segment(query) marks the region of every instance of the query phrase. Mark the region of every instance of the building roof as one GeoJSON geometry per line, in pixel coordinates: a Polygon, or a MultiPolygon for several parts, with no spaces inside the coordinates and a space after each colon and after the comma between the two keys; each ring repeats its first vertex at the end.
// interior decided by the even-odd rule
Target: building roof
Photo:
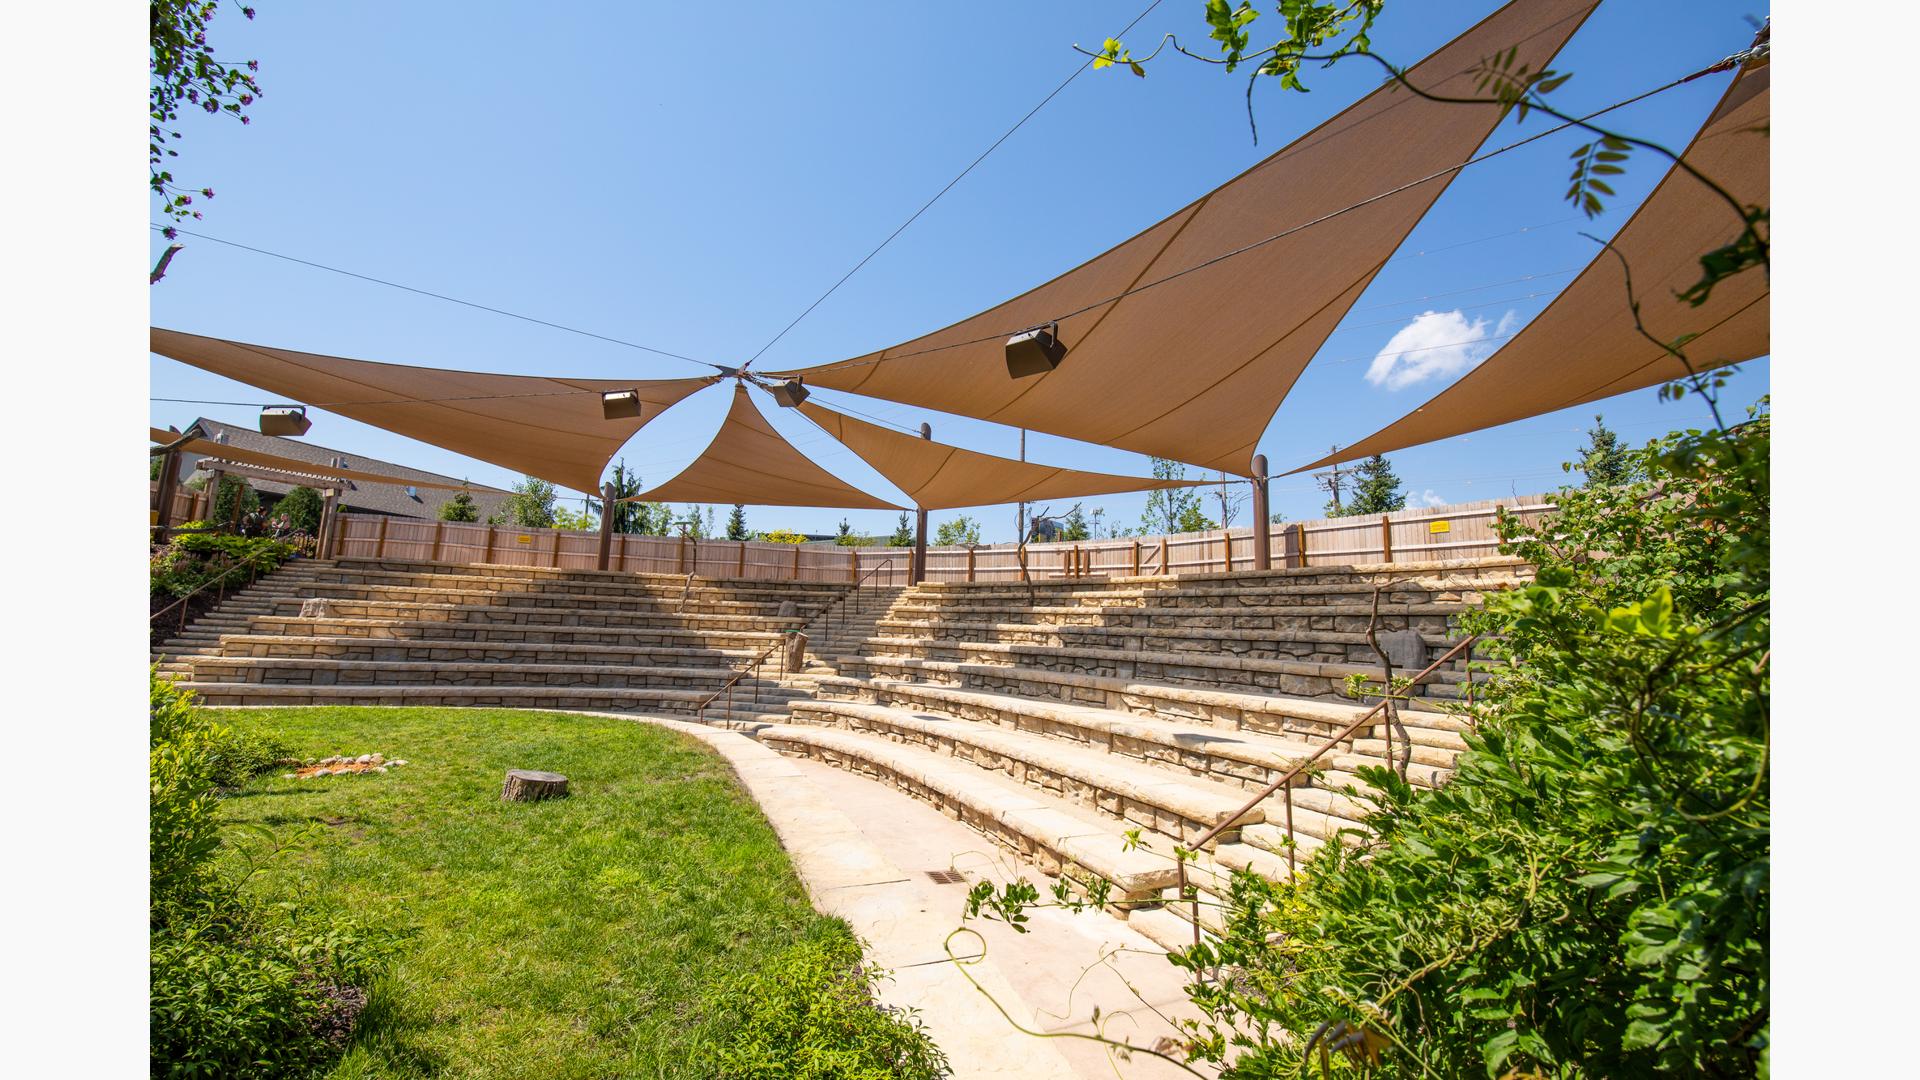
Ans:
{"type": "MultiPolygon", "coordinates": [[[[464,478],[452,477],[321,446],[305,441],[263,435],[251,428],[229,424],[202,417],[195,422],[208,438],[230,445],[324,465],[339,457],[347,468],[440,484],[462,484],[464,478]]],[[[345,511],[431,519],[437,517],[440,506],[454,496],[450,492],[421,489],[409,496],[406,486],[357,482],[353,488],[341,490],[340,502],[345,511]]],[[[511,492],[478,483],[467,484],[482,522],[495,513],[511,492]]],[[[258,491],[279,495],[290,491],[293,485],[260,478],[249,478],[250,485],[258,491]]],[[[185,477],[204,455],[184,453],[181,476],[185,477]]]]}

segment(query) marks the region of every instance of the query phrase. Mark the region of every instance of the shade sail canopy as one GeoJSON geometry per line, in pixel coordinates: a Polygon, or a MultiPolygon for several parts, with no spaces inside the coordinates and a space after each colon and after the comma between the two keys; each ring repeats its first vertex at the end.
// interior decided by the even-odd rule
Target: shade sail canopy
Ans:
{"type": "MultiPolygon", "coordinates": [[[[196,438],[174,447],[177,452],[199,455],[217,464],[228,462],[243,464],[300,477],[309,477],[322,480],[331,479],[409,487],[448,490],[466,490],[468,485],[445,484],[328,466],[293,458],[228,445],[208,439],[196,438]]],[[[155,443],[172,446],[182,438],[181,433],[150,428],[150,439],[155,443]]]]}
{"type": "Polygon", "coordinates": [[[383,363],[306,353],[152,328],[151,351],[290,399],[474,458],[582,491],[597,491],[606,463],[638,429],[661,411],[714,381],[713,377],[638,382],[494,374],[383,363]],[[641,417],[611,420],[604,418],[601,393],[632,388],[649,407],[641,417]]]}
{"type": "MultiPolygon", "coordinates": [[[[1447,186],[1451,168],[1465,161],[1501,120],[1496,107],[1432,103],[1388,84],[1226,184],[1131,239],[1035,290],[946,328],[874,354],[794,372],[810,383],[1249,475],[1256,443],[1296,377],[1388,258],[1447,186]],[[1069,350],[1057,370],[1016,380],[1008,377],[1003,344],[1010,334],[1055,321],[1069,350]],[[1116,295],[1194,268],[1248,244],[1298,229],[1242,254],[1117,300],[1116,295]]],[[[1406,73],[1411,83],[1437,94],[1480,98],[1474,65],[1512,47],[1515,67],[1542,68],[1585,19],[1598,0],[1517,0],[1491,15],[1406,73]]]]}
{"type": "Polygon", "coordinates": [[[1006,458],[930,441],[850,417],[810,402],[801,404],[798,410],[852,450],[923,509],[943,509],[1192,486],[1204,480],[1166,480],[1075,470],[1006,458]]]}
{"type": "MultiPolygon", "coordinates": [[[[1687,368],[1636,329],[1620,258],[1603,250],[1550,306],[1491,357],[1420,408],[1369,437],[1294,471],[1302,471],[1483,429],[1684,377],[1687,368]]],[[[1753,359],[1770,352],[1768,275],[1758,267],[1716,284],[1707,302],[1696,308],[1676,296],[1701,278],[1700,256],[1737,238],[1742,228],[1732,208],[1709,188],[1675,166],[1611,242],[1631,269],[1633,290],[1646,331],[1661,343],[1698,333],[1681,348],[1697,370],[1753,359]]],[[[1682,157],[1745,205],[1769,206],[1769,67],[1742,70],[1682,157]]]]}
{"type": "Polygon", "coordinates": [[[695,461],[664,484],[625,501],[649,500],[697,503],[824,507],[859,509],[899,509],[903,508],[868,494],[835,477],[803,455],[770,425],[750,400],[744,385],[736,383],[729,411],[714,439],[695,461]]]}

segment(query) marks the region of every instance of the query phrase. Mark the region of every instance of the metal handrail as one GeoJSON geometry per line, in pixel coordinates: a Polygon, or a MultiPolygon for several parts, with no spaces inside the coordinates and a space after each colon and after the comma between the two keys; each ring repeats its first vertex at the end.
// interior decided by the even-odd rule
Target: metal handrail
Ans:
{"type": "MultiPolygon", "coordinates": [[[[260,560],[258,555],[246,557],[216,577],[205,582],[159,611],[150,615],[150,623],[178,607],[180,611],[179,630],[184,631],[187,619],[187,604],[189,600],[217,584],[219,588],[218,602],[224,602],[225,580],[240,569],[258,570],[260,560]]],[[[249,575],[249,584],[255,579],[254,575],[249,575]]]]}
{"type": "MultiPolygon", "coordinates": [[[[1199,836],[1188,849],[1196,854],[1262,802],[1277,792],[1284,790],[1287,816],[1288,854],[1289,874],[1294,873],[1296,865],[1292,812],[1291,782],[1306,769],[1381,713],[1393,699],[1394,688],[1390,684],[1385,687],[1381,701],[1333,736],[1307,757],[1296,763],[1245,803],[1199,836]]],[[[1409,680],[1407,687],[1419,685],[1472,646],[1480,635],[1469,635],[1409,680]]],[[[1185,899],[1189,884],[1186,871],[1187,859],[1176,858],[1178,881],[1177,899],[1185,899]]],[[[1197,889],[1191,899],[1195,945],[1202,940],[1197,889]]],[[[1389,735],[1389,758],[1391,762],[1391,735],[1389,735]]]]}
{"type": "MultiPolygon", "coordinates": [[[[700,702],[696,710],[696,720],[704,723],[704,710],[723,694],[727,697],[727,708],[731,713],[733,704],[733,688],[750,670],[757,674],[764,661],[776,650],[782,647],[785,642],[777,641],[770,645],[752,660],[732,672],[722,686],[700,702]]],[[[754,701],[757,705],[760,700],[760,688],[757,680],[754,689],[754,701]]]]}
{"type": "MultiPolygon", "coordinates": [[[[860,591],[863,583],[883,568],[889,571],[889,579],[896,559],[890,556],[871,567],[864,573],[857,576],[847,599],[853,600],[861,613],[864,613],[864,596],[860,591]]],[[[830,604],[823,610],[823,632],[831,637],[833,612],[840,604],[830,604]]]]}

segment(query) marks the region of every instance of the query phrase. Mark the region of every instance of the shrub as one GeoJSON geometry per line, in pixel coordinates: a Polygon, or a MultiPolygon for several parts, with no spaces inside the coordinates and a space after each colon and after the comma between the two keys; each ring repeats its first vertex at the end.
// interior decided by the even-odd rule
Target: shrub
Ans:
{"type": "Polygon", "coordinates": [[[226,574],[228,588],[244,585],[250,577],[276,569],[294,555],[295,548],[289,543],[268,538],[250,538],[210,532],[182,533],[150,557],[150,591],[153,596],[185,596],[226,574]],[[234,570],[243,564],[251,570],[234,570]]]}
{"type": "Polygon", "coordinates": [[[806,536],[788,530],[778,529],[760,534],[756,539],[762,542],[797,545],[808,543],[806,536]]]}
{"type": "Polygon", "coordinates": [[[266,740],[240,735],[193,707],[191,695],[150,671],[150,1058],[152,1075],[174,1077],[275,1077],[301,1075],[342,1042],[369,984],[392,948],[393,935],[362,930],[345,921],[254,903],[242,891],[245,877],[222,875],[218,785],[237,784],[271,763],[281,750],[266,740]]]}
{"type": "Polygon", "coordinates": [[[742,1080],[888,1080],[944,1077],[949,1071],[943,1054],[922,1031],[918,1018],[878,1005],[871,996],[876,974],[862,967],[858,942],[841,930],[795,943],[763,967],[729,978],[706,996],[703,1012],[716,1020],[715,1031],[696,1050],[704,1066],[710,1060],[714,1076],[742,1080]]]}
{"type": "Polygon", "coordinates": [[[278,501],[275,508],[277,513],[285,515],[293,528],[311,534],[318,533],[324,504],[322,496],[315,489],[304,486],[296,486],[278,501]]]}

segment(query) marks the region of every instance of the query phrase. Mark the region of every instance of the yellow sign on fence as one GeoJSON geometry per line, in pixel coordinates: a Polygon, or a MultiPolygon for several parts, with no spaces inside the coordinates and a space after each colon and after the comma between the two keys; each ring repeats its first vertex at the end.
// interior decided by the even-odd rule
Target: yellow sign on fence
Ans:
{"type": "Polygon", "coordinates": [[[520,534],[516,536],[516,543],[520,545],[531,545],[533,539],[531,535],[527,534],[520,534]]]}
{"type": "Polygon", "coordinates": [[[1429,534],[1444,534],[1450,532],[1450,522],[1446,520],[1436,520],[1429,523],[1429,534]]]}

